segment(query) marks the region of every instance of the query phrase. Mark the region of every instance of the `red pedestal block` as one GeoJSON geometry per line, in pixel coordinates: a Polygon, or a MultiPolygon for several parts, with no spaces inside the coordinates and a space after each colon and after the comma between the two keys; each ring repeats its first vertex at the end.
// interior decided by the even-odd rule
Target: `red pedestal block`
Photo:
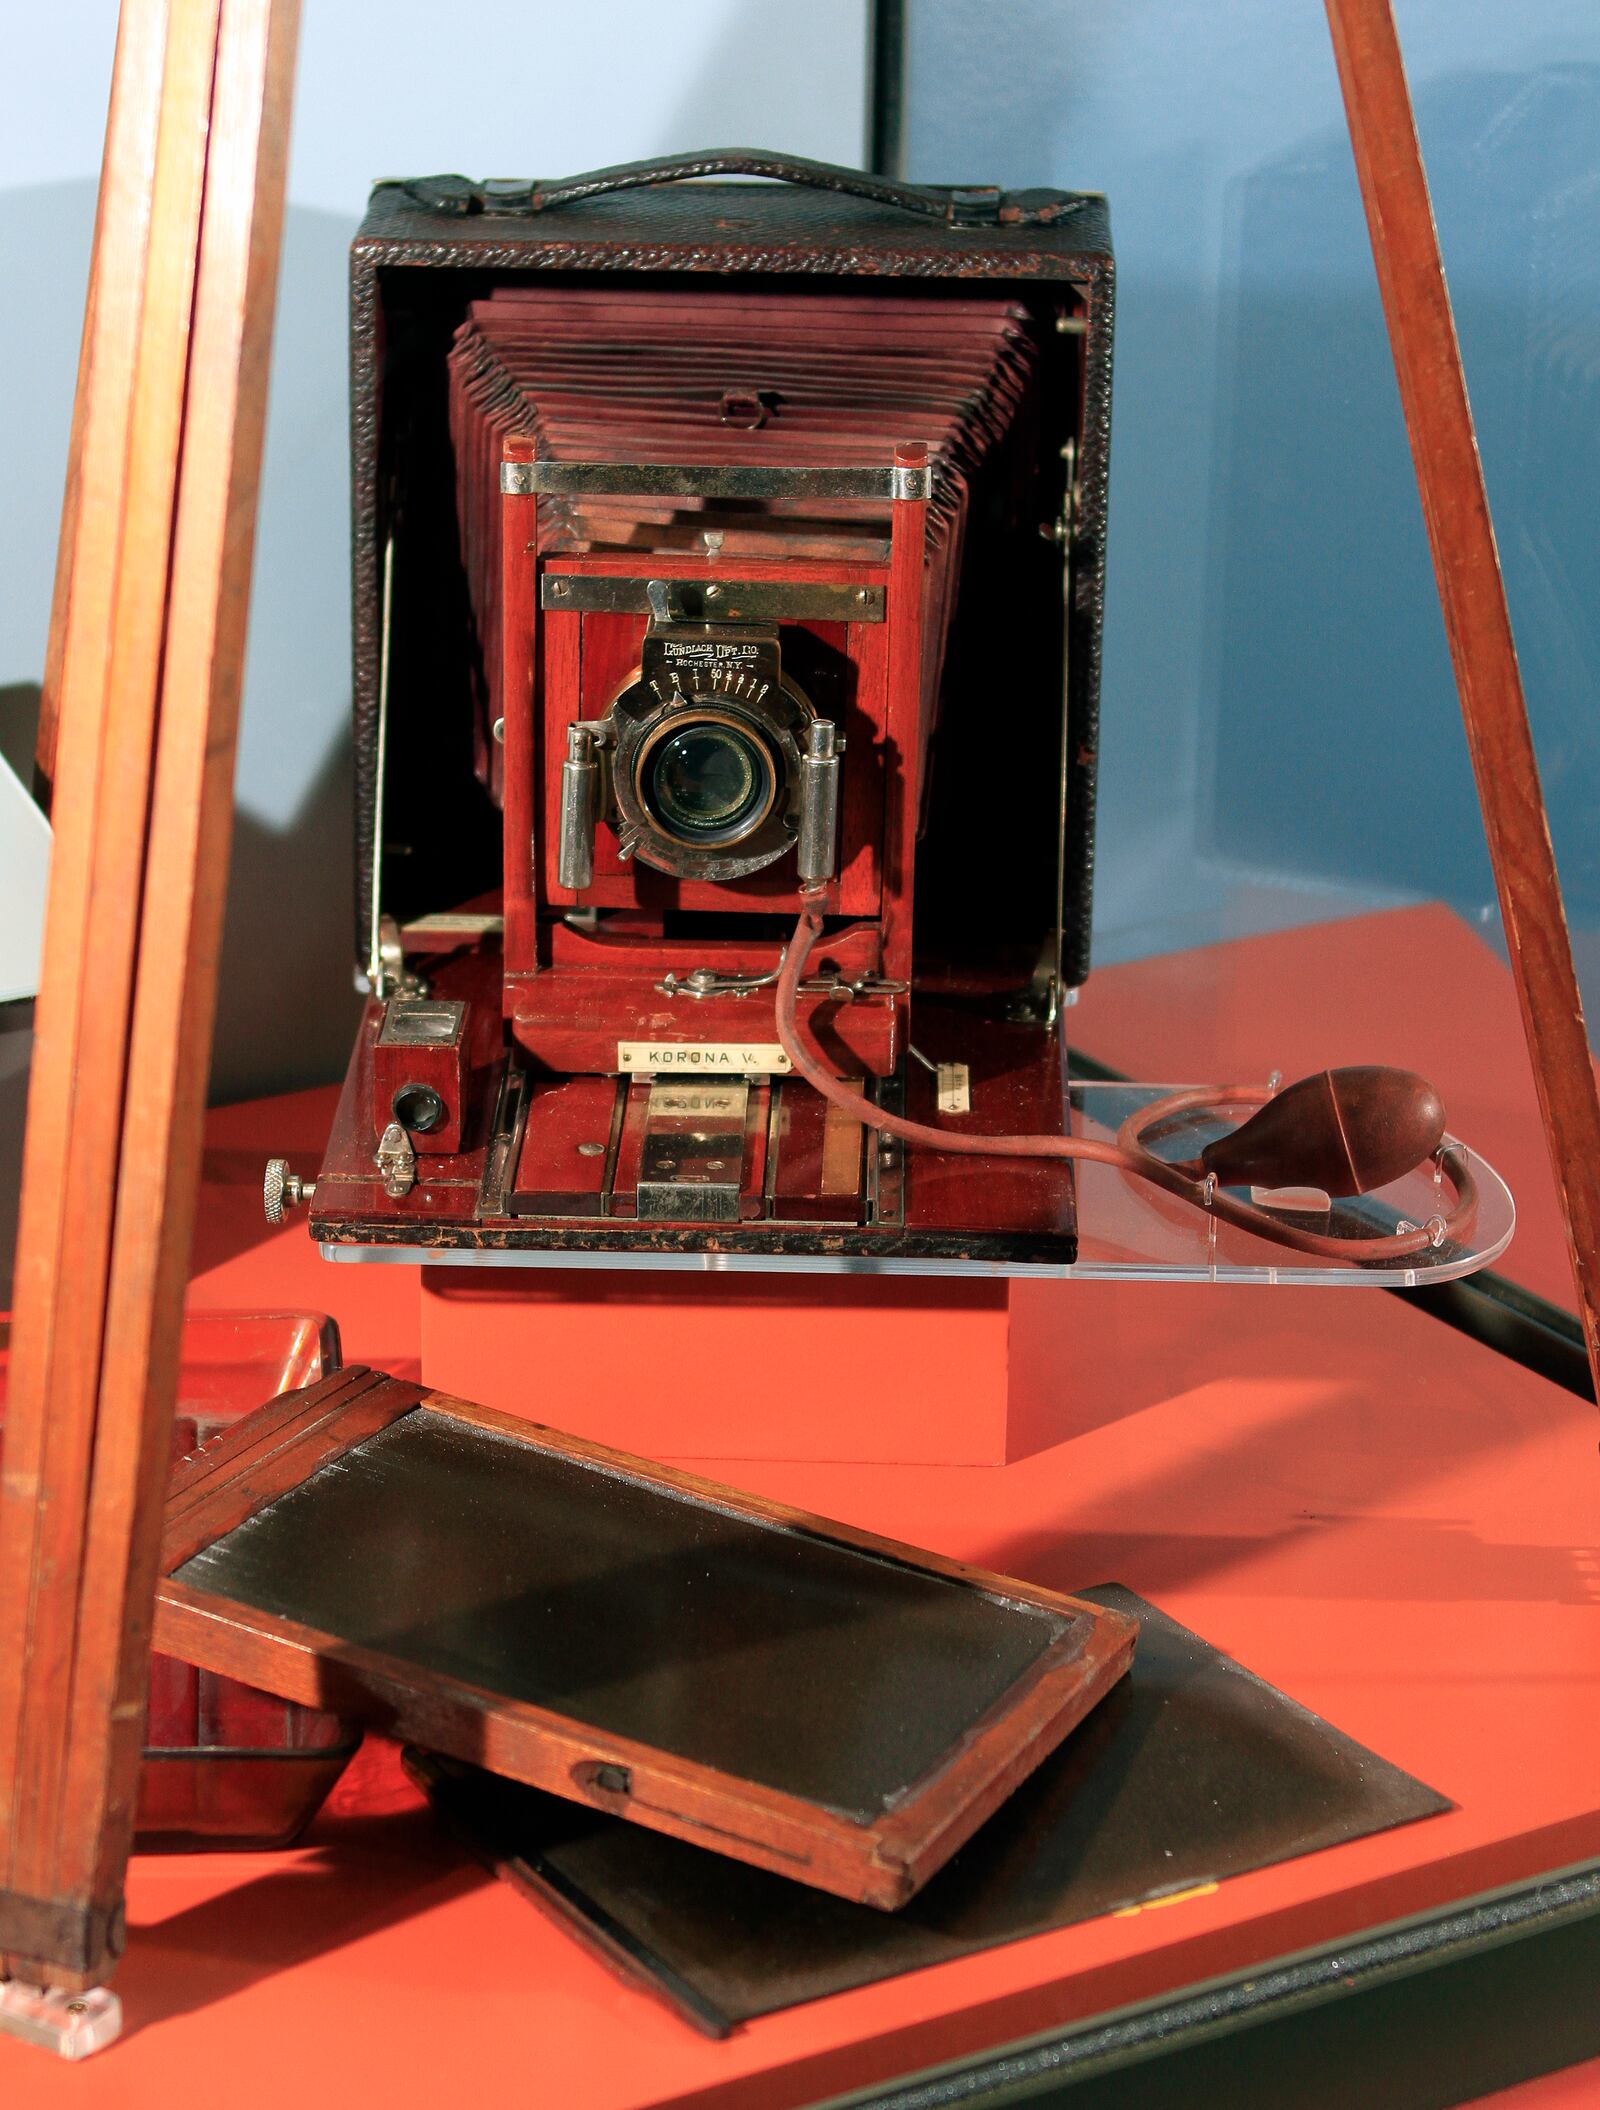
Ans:
{"type": "Polygon", "coordinates": [[[655,1458],[929,1464],[1004,1464],[1048,1442],[1067,1374],[1062,1352],[1073,1286],[1034,1279],[726,1274],[604,1269],[488,1271],[436,1266],[422,1270],[422,1371],[425,1384],[616,1447],[655,1458]]]}

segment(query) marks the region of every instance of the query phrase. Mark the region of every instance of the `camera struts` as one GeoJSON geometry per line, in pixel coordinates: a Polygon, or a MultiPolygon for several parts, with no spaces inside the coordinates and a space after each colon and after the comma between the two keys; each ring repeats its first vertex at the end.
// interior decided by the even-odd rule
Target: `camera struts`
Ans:
{"type": "Polygon", "coordinates": [[[806,1039],[795,1009],[807,962],[822,934],[821,915],[806,907],[777,969],[775,1015],[778,1038],[795,1072],[832,1104],[883,1136],[960,1155],[1089,1161],[1114,1167],[1236,1227],[1304,1253],[1358,1264],[1435,1251],[1469,1234],[1477,1212],[1477,1187],[1464,1153],[1444,1141],[1444,1110],[1428,1083],[1411,1072],[1376,1066],[1319,1072],[1280,1089],[1238,1085],[1173,1092],[1125,1119],[1113,1144],[1082,1136],[973,1134],[916,1122],[886,1111],[830,1071],[806,1039]],[[1370,1192],[1431,1160],[1454,1191],[1452,1207],[1421,1226],[1370,1238],[1329,1236],[1289,1222],[1225,1191],[1230,1176],[1254,1189],[1311,1186],[1338,1197],[1370,1192]],[[1201,1109],[1218,1113],[1243,1106],[1254,1110],[1248,1119],[1188,1161],[1158,1157],[1148,1138],[1175,1117],[1201,1109]]]}

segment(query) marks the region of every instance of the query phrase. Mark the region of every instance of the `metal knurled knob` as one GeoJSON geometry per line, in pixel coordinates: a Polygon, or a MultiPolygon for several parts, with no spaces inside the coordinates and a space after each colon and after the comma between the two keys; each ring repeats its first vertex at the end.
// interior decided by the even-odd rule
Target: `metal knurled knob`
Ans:
{"type": "Polygon", "coordinates": [[[310,1199],[315,1190],[315,1182],[302,1179],[290,1172],[287,1160],[274,1157],[267,1162],[263,1182],[263,1204],[265,1216],[269,1224],[276,1226],[283,1222],[285,1208],[296,1206],[310,1199]]]}

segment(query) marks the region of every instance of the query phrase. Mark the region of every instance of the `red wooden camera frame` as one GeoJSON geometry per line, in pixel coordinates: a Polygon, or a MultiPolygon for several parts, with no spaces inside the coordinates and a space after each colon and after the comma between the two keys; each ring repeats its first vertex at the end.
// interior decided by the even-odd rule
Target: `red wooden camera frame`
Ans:
{"type": "MultiPolygon", "coordinates": [[[[560,920],[581,898],[558,884],[555,869],[562,761],[569,722],[601,717],[638,658],[645,617],[540,609],[540,581],[544,576],[637,577],[705,581],[732,574],[757,582],[881,586],[886,590],[883,622],[803,624],[843,651],[856,675],[842,726],[849,743],[842,776],[841,870],[824,898],[825,914],[845,920],[825,954],[846,975],[869,971],[906,990],[842,1005],[821,997],[802,999],[801,1019],[818,1027],[838,1059],[882,1077],[898,1068],[908,1030],[915,841],[925,740],[922,681],[927,505],[922,497],[892,500],[889,562],[648,554],[540,557],[535,529],[537,495],[509,490],[501,497],[505,1007],[515,1039],[541,1064],[558,1073],[612,1073],[619,1041],[645,1038],[774,1042],[770,997],[714,997],[671,1008],[656,988],[679,945],[650,928],[647,918],[666,909],[795,916],[802,900],[791,869],[782,863],[741,882],[686,881],[617,859],[606,827],[597,830],[594,885],[581,897],[585,905],[642,911],[638,929],[588,940],[560,920]]],[[[776,965],[776,946],[764,936],[695,939],[683,948],[682,967],[761,975],[776,965]]],[[[518,437],[505,443],[505,462],[532,462],[535,443],[518,437]]],[[[926,449],[896,449],[897,467],[924,467],[926,449]]]]}

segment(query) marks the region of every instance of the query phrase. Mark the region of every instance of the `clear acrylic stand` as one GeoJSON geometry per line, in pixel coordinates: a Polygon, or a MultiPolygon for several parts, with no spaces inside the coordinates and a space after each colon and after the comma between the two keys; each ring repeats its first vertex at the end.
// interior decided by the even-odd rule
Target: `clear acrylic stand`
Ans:
{"type": "Polygon", "coordinates": [[[0,2036],[11,2036],[73,2062],[81,2060],[113,2043],[120,2033],[123,2015],[118,1995],[102,1986],[79,1992],[33,1986],[17,1979],[0,1983],[0,2036]]]}
{"type": "MultiPolygon", "coordinates": [[[[1482,1158],[1452,1138],[1445,1139],[1468,1163],[1479,1195],[1475,1219],[1460,1242],[1445,1238],[1432,1250],[1384,1260],[1349,1260],[1306,1254],[1203,1213],[1148,1183],[1091,1162],[1078,1165],[1079,1255],[1075,1266],[1057,1272],[1078,1278],[1210,1281],[1305,1286],[1412,1287],[1454,1279],[1489,1264],[1506,1249],[1515,1227],[1515,1207],[1507,1186],[1482,1158]]],[[[1328,1236],[1361,1240],[1443,1223],[1452,1202],[1449,1184],[1434,1161],[1364,1196],[1335,1200],[1303,1190],[1257,1190],[1245,1197],[1283,1221],[1328,1236]]],[[[1166,1084],[1074,1082],[1069,1086],[1075,1133],[1110,1141],[1127,1117],[1183,1088],[1166,1084]]],[[[1167,1123],[1149,1146],[1164,1159],[1191,1159],[1252,1109],[1244,1109],[1237,1118],[1204,1111],[1167,1123]]]]}

